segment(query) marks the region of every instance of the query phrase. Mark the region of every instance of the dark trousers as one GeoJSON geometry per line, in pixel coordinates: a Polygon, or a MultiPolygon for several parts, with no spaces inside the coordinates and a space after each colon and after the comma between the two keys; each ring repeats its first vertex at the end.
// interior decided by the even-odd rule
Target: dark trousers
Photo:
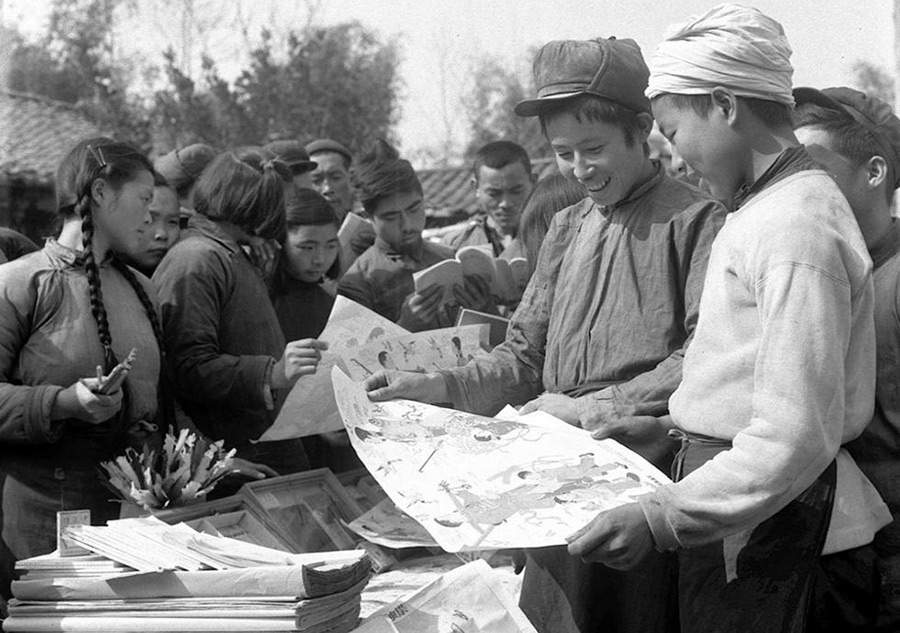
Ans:
{"type": "Polygon", "coordinates": [[[569,554],[564,546],[527,550],[527,560],[519,604],[539,633],[678,633],[676,584],[676,559],[673,553],[652,553],[635,568],[627,571],[614,570],[601,564],[588,564],[569,554]]]}
{"type": "MultiPolygon", "coordinates": [[[[744,534],[703,546],[679,551],[679,605],[682,633],[804,633],[819,560],[829,524],[835,489],[836,466],[833,462],[816,481],[797,498],[776,514],[744,534]]],[[[685,476],[726,448],[688,443],[681,456],[685,476]]]]}

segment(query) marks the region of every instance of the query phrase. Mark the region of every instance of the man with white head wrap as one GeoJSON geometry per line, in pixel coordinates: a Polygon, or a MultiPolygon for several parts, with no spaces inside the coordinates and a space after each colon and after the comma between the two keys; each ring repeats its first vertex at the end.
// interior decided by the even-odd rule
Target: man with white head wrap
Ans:
{"type": "MultiPolygon", "coordinates": [[[[791,126],[790,49],[780,24],[753,9],[726,4],[672,32],[652,59],[648,93],[659,128],[718,196],[736,208],[712,246],[694,339],[685,356],[682,383],[670,399],[671,422],[683,445],[676,462],[677,482],[640,499],[640,503],[601,514],[571,542],[570,552],[615,566],[630,565],[652,547],[679,551],[679,584],[682,631],[804,631],[817,560],[824,547],[837,479],[871,494],[872,488],[840,446],[860,434],[873,413],[874,357],[872,264],[851,210],[835,183],[816,165],[795,138],[791,126]]],[[[829,548],[853,547],[864,543],[883,523],[884,516],[859,506],[860,516],[844,516],[843,506],[834,511],[850,528],[829,539],[829,548]]]]}

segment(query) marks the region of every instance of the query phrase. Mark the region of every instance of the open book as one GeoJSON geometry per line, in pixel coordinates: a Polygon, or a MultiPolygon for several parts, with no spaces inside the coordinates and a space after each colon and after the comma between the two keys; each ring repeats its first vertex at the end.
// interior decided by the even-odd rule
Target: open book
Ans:
{"type": "Polygon", "coordinates": [[[509,260],[494,258],[491,245],[474,245],[461,248],[457,251],[455,259],[444,260],[412,275],[416,291],[420,293],[431,286],[438,285],[444,287],[444,302],[455,303],[453,289],[454,285],[463,285],[465,277],[472,276],[482,277],[487,283],[491,293],[500,303],[510,303],[519,300],[528,282],[528,266],[525,258],[514,258],[509,260]]]}

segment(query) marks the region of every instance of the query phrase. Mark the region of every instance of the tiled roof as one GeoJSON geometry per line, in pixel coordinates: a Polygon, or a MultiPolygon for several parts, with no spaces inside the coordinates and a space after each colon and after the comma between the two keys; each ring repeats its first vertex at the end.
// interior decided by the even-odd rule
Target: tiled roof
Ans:
{"type": "MultiPolygon", "coordinates": [[[[471,183],[471,166],[462,167],[418,170],[417,174],[422,185],[427,209],[426,213],[430,216],[450,216],[457,212],[462,211],[469,215],[475,213],[475,201],[471,183]]],[[[551,173],[555,173],[557,169],[555,161],[551,159],[540,159],[533,162],[533,169],[539,179],[551,173]]]]}
{"type": "Polygon", "coordinates": [[[68,104],[33,95],[0,91],[0,178],[14,178],[30,184],[43,185],[52,184],[58,166],[65,153],[80,140],[100,135],[99,130],[93,125],[74,107],[68,104]]]}

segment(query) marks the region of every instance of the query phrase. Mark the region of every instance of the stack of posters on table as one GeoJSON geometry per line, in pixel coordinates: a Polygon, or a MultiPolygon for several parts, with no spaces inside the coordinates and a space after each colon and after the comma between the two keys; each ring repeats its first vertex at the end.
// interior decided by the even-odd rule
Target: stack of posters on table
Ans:
{"type": "Polygon", "coordinates": [[[155,512],[155,516],[169,524],[184,523],[198,531],[293,553],[321,552],[362,548],[368,551],[375,573],[387,570],[395,561],[392,554],[346,527],[365,512],[363,508],[370,509],[387,496],[366,470],[342,474],[343,480],[337,477],[327,468],[323,468],[246,483],[236,496],[198,504],[155,512]]]}
{"type": "Polygon", "coordinates": [[[353,630],[358,624],[361,594],[372,571],[368,555],[360,550],[297,555],[196,532],[185,526],[170,526],[151,518],[116,521],[105,527],[83,526],[67,529],[66,538],[93,552],[83,556],[61,557],[54,553],[17,562],[20,579],[13,582],[8,618],[3,622],[3,631],[112,631],[124,633],[142,631],[299,631],[311,633],[337,633],[353,630]]]}

